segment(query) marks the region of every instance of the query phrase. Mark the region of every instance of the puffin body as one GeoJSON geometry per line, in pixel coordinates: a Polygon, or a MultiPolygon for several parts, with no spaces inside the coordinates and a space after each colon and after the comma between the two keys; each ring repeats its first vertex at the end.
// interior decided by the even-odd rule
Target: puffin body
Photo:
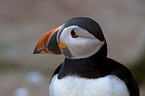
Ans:
{"type": "Polygon", "coordinates": [[[51,82],[49,91],[50,95],[51,96],[129,96],[128,90],[124,82],[114,75],[110,75],[96,79],[91,79],[81,78],[77,76],[68,76],[62,79],[56,79],[58,78],[58,74],[56,75],[52,78],[52,82],[51,82]]]}
{"type": "Polygon", "coordinates": [[[54,54],[56,55],[63,54],[65,55],[65,59],[63,63],[59,65],[59,66],[55,71],[51,79],[51,80],[49,88],[49,96],[139,96],[139,90],[138,86],[131,73],[126,67],[119,63],[111,59],[107,58],[107,44],[101,29],[98,23],[91,19],[86,17],[76,17],[69,20],[61,26],[55,29],[48,32],[41,38],[36,47],[34,51],[35,54],[41,54],[39,53],[48,54],[54,54]]]}

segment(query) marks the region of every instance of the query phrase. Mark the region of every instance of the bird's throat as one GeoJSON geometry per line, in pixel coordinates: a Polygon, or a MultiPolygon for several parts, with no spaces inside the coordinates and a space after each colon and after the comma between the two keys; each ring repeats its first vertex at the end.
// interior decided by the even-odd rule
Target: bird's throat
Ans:
{"type": "Polygon", "coordinates": [[[100,58],[96,55],[93,56],[89,58],[81,59],[69,59],[65,58],[65,59],[64,63],[63,63],[58,76],[59,79],[63,78],[67,76],[73,76],[73,75],[85,78],[98,78],[104,76],[104,74],[99,70],[103,70],[103,66],[105,66],[105,63],[103,62],[105,58],[100,57],[102,58],[100,58]]]}

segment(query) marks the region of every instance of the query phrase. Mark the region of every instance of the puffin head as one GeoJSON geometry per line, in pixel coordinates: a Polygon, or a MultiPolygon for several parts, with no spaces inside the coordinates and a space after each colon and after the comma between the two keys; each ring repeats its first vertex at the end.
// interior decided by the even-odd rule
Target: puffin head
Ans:
{"type": "Polygon", "coordinates": [[[99,54],[102,56],[106,56],[107,52],[107,48],[106,41],[103,34],[101,29],[99,25],[93,20],[89,18],[85,17],[76,17],[71,19],[66,22],[61,26],[48,32],[41,38],[36,47],[34,51],[34,54],[42,54],[40,53],[47,54],[56,54],[54,55],[64,54],[66,58],[73,59],[87,58],[94,55],[95,54],[99,54]]]}

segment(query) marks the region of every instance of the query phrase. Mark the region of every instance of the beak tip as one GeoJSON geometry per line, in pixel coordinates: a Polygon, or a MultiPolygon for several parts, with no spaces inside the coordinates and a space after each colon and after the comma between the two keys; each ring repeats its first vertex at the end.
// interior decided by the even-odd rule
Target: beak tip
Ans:
{"type": "Polygon", "coordinates": [[[37,53],[34,49],[33,54],[37,54],[37,53]]]}
{"type": "Polygon", "coordinates": [[[33,54],[38,54],[39,52],[35,47],[35,51],[34,49],[33,54]]]}
{"type": "Polygon", "coordinates": [[[33,53],[34,54],[36,54],[35,50],[33,53]]]}
{"type": "Polygon", "coordinates": [[[34,51],[33,54],[43,54],[40,52],[34,51]]]}

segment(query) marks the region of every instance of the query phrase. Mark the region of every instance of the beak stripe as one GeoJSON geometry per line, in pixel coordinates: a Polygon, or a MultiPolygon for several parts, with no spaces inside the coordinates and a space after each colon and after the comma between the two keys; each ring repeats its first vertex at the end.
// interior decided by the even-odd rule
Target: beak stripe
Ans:
{"type": "Polygon", "coordinates": [[[53,54],[51,52],[47,50],[47,46],[50,40],[50,39],[54,33],[58,30],[60,30],[58,29],[62,26],[59,27],[48,32],[41,38],[36,47],[34,51],[34,54],[44,53],[47,54],[53,54]]]}

